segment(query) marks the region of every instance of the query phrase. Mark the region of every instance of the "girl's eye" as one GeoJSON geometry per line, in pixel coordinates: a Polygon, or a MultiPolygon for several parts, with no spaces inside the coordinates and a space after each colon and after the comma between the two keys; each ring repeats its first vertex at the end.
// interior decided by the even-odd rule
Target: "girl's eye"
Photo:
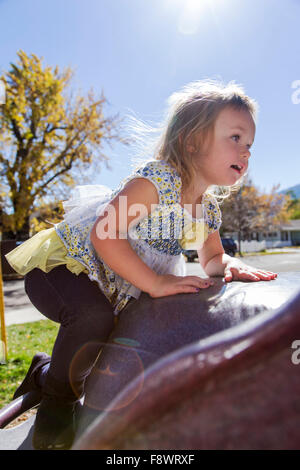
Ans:
{"type": "Polygon", "coordinates": [[[236,135],[232,136],[232,139],[236,141],[237,143],[239,141],[240,137],[239,135],[236,135]]]}

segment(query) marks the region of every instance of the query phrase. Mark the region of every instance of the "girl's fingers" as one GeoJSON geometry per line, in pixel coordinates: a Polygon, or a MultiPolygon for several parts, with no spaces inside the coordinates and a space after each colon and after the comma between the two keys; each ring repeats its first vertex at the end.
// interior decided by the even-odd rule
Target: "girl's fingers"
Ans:
{"type": "Polygon", "coordinates": [[[274,279],[278,276],[277,275],[276,273],[260,270],[258,270],[254,273],[256,274],[263,279],[268,280],[274,279]]]}
{"type": "Polygon", "coordinates": [[[240,279],[242,280],[247,279],[255,281],[259,281],[259,277],[254,272],[245,270],[240,270],[236,268],[231,268],[230,270],[226,271],[225,270],[225,275],[224,277],[226,282],[228,282],[234,279],[236,280],[240,279]]]}
{"type": "Polygon", "coordinates": [[[233,277],[233,275],[231,271],[230,270],[226,270],[228,271],[225,271],[224,276],[225,281],[228,282],[232,281],[233,277]]]}
{"type": "Polygon", "coordinates": [[[194,286],[196,288],[206,288],[214,284],[213,280],[209,279],[203,279],[199,277],[195,276],[186,276],[184,279],[183,277],[184,283],[194,286]]]}
{"type": "Polygon", "coordinates": [[[277,273],[266,271],[260,271],[262,270],[258,271],[264,274],[266,274],[274,278],[278,277],[277,276],[277,273]]]}
{"type": "Polygon", "coordinates": [[[187,281],[192,280],[190,281],[195,281],[197,283],[207,283],[213,284],[213,280],[212,280],[208,278],[202,278],[198,276],[185,276],[183,279],[187,281]]]}
{"type": "Polygon", "coordinates": [[[205,288],[209,287],[209,285],[200,287],[197,287],[188,285],[184,285],[182,286],[178,286],[176,290],[175,291],[176,294],[183,293],[196,293],[200,291],[202,289],[200,288],[205,288]]]}
{"type": "Polygon", "coordinates": [[[195,287],[189,286],[179,286],[177,290],[176,289],[176,294],[181,293],[195,293],[199,291],[200,289],[195,287]]]}
{"type": "Polygon", "coordinates": [[[267,279],[271,278],[271,275],[267,273],[260,271],[255,271],[255,275],[256,275],[263,278],[269,278],[267,279]]]}
{"type": "Polygon", "coordinates": [[[246,279],[251,279],[255,281],[256,281],[260,280],[259,275],[258,277],[257,273],[253,272],[244,272],[243,274],[243,278],[246,279]]]}
{"type": "Polygon", "coordinates": [[[224,279],[227,283],[234,279],[237,280],[239,279],[244,280],[251,280],[255,281],[264,280],[271,280],[276,278],[277,274],[273,272],[266,271],[257,269],[258,270],[253,270],[243,269],[239,269],[235,267],[231,267],[224,271],[224,279]]]}
{"type": "Polygon", "coordinates": [[[198,292],[202,289],[207,288],[214,284],[214,280],[207,278],[202,278],[198,276],[176,276],[170,275],[169,277],[167,276],[163,277],[164,284],[161,288],[161,291],[155,293],[150,296],[155,297],[161,297],[183,293],[194,293],[198,292]]]}

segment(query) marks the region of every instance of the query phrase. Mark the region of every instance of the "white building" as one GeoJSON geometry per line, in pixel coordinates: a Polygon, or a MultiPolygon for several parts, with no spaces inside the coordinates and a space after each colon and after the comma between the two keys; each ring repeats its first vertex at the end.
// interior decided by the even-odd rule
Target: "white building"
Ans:
{"type": "MultiPolygon", "coordinates": [[[[295,246],[300,245],[300,220],[290,220],[288,222],[271,232],[252,232],[249,238],[245,239],[241,241],[241,252],[252,252],[281,247],[291,246],[295,246]]],[[[230,234],[226,234],[227,236],[231,236],[235,241],[239,249],[238,237],[238,233],[232,233],[230,234]]]]}

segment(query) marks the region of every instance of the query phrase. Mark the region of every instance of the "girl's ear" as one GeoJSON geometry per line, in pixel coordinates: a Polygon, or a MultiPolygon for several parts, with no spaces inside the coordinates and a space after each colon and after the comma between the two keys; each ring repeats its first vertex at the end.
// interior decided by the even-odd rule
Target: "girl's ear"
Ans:
{"type": "Polygon", "coordinates": [[[183,143],[183,137],[181,133],[180,133],[178,138],[180,146],[182,147],[183,143]]]}
{"type": "Polygon", "coordinates": [[[184,145],[183,135],[184,134],[180,133],[178,139],[181,151],[182,152],[186,151],[185,150],[184,145]]]}
{"type": "Polygon", "coordinates": [[[196,152],[195,140],[193,135],[192,135],[188,137],[186,145],[186,150],[190,153],[192,154],[196,152]]]}
{"type": "Polygon", "coordinates": [[[195,153],[196,149],[195,149],[194,145],[191,145],[187,144],[187,151],[190,153],[195,153]]]}
{"type": "MultiPolygon", "coordinates": [[[[185,148],[190,154],[196,153],[196,144],[195,139],[193,135],[192,135],[187,138],[185,148]]],[[[181,148],[183,149],[183,136],[181,132],[178,137],[181,148]]]]}

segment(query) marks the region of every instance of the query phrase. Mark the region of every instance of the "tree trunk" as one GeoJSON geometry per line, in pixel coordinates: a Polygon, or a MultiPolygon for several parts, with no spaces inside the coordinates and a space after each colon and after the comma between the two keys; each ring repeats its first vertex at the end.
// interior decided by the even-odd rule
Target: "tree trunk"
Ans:
{"type": "Polygon", "coordinates": [[[2,239],[5,240],[12,240],[23,241],[27,240],[30,236],[30,228],[29,217],[27,217],[24,222],[23,226],[18,230],[14,232],[10,230],[5,231],[5,229],[2,234],[2,239]]]}
{"type": "Polygon", "coordinates": [[[242,239],[241,235],[241,231],[239,229],[238,233],[238,237],[239,251],[239,256],[242,257],[243,257],[241,249],[241,237],[242,239]]]}
{"type": "Polygon", "coordinates": [[[26,217],[26,218],[22,227],[16,233],[16,237],[18,241],[23,241],[27,240],[30,236],[30,224],[29,217],[26,217]]]}

